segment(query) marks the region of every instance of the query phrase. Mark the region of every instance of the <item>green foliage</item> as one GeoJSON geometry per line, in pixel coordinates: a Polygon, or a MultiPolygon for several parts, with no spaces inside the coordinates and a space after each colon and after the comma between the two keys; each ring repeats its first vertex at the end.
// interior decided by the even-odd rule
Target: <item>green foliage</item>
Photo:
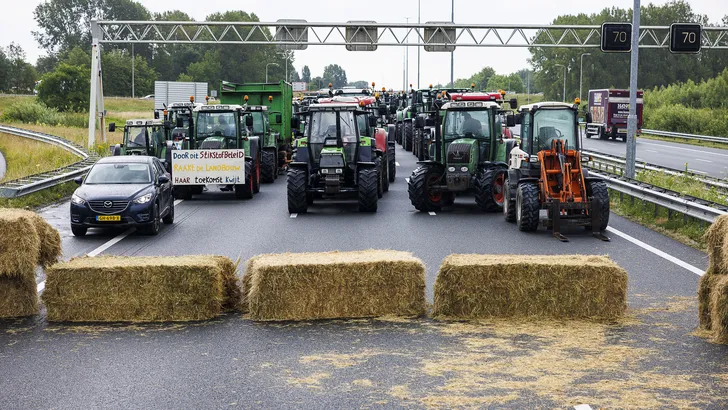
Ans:
{"type": "Polygon", "coordinates": [[[38,88],[38,97],[41,102],[49,107],[62,111],[82,111],[87,108],[89,104],[90,84],[88,79],[90,78],[90,69],[82,66],[77,66],[64,63],[60,63],[54,72],[49,73],[44,76],[41,83],[38,88]]]}
{"type": "Polygon", "coordinates": [[[28,124],[56,126],[76,127],[83,128],[88,126],[88,116],[80,113],[63,113],[54,108],[50,108],[41,102],[34,101],[32,98],[27,100],[21,100],[11,105],[5,109],[2,116],[0,116],[0,121],[8,123],[13,123],[18,122],[28,124]]]}
{"type": "Polygon", "coordinates": [[[8,89],[10,69],[10,62],[2,48],[0,48],[0,92],[8,89]]]}
{"type": "Polygon", "coordinates": [[[347,78],[345,70],[337,64],[330,64],[324,68],[323,76],[323,80],[328,87],[328,83],[332,83],[334,88],[339,88],[344,87],[347,83],[347,78]]]}
{"type": "MultiPolygon", "coordinates": [[[[102,65],[104,72],[104,95],[113,96],[130,97],[132,89],[131,85],[132,73],[132,62],[131,55],[124,50],[114,50],[102,54],[102,65]]],[[[154,93],[154,85],[157,75],[142,56],[136,55],[134,59],[135,96],[139,96],[154,93]]]]}
{"type": "MultiPolygon", "coordinates": [[[[4,91],[15,94],[30,94],[34,88],[37,78],[37,74],[34,67],[25,61],[26,57],[25,51],[18,44],[11,42],[6,50],[5,63],[5,82],[4,91]]],[[[4,76],[0,74],[0,77],[4,76]]]]}
{"type": "Polygon", "coordinates": [[[71,195],[78,187],[76,183],[72,181],[65,183],[27,195],[17,198],[8,199],[4,198],[0,198],[0,207],[11,208],[38,208],[58,201],[71,195]]]}
{"type": "Polygon", "coordinates": [[[643,128],[684,133],[728,137],[728,109],[689,108],[681,105],[672,104],[657,107],[645,108],[643,116],[643,128]]]}
{"type": "Polygon", "coordinates": [[[308,86],[308,90],[317,90],[328,87],[328,82],[325,81],[322,77],[318,76],[316,77],[311,79],[308,86]]]}
{"type": "Polygon", "coordinates": [[[311,82],[311,75],[310,68],[306,65],[302,68],[301,80],[307,83],[311,82]]]}
{"type": "Polygon", "coordinates": [[[517,73],[513,73],[509,75],[495,75],[491,76],[485,88],[483,89],[491,91],[504,90],[520,93],[524,93],[524,87],[520,77],[517,73]]]}
{"type": "Polygon", "coordinates": [[[367,81],[355,81],[347,84],[347,86],[358,88],[363,88],[361,89],[367,88],[369,84],[368,83],[367,81]]]}

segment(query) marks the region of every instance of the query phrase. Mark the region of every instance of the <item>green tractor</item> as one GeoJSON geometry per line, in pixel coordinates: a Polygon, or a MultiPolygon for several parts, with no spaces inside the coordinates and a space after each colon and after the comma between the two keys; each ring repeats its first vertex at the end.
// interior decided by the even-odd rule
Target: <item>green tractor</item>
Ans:
{"type": "MultiPolygon", "coordinates": [[[[253,123],[252,127],[246,127],[247,135],[257,137],[262,141],[261,160],[261,182],[268,183],[273,183],[278,177],[279,164],[278,163],[278,134],[273,132],[270,126],[267,106],[257,105],[243,105],[243,112],[246,118],[251,116],[253,123]]],[[[277,117],[277,122],[280,123],[281,114],[273,114],[277,117]]]]}
{"type": "MultiPolygon", "coordinates": [[[[167,124],[171,124],[171,126],[167,128],[167,134],[166,139],[173,142],[177,149],[181,149],[184,140],[189,134],[189,119],[192,118],[193,112],[196,107],[204,105],[199,103],[189,102],[191,103],[172,103],[163,110],[163,119],[167,124]],[[179,118],[181,121],[179,126],[177,126],[179,118]]],[[[159,112],[155,110],[155,118],[159,117],[159,112]]]]}
{"type": "Polygon", "coordinates": [[[317,198],[348,196],[357,196],[359,212],[376,212],[378,199],[378,184],[379,178],[376,160],[376,148],[374,138],[361,136],[357,116],[361,112],[355,104],[326,103],[328,104],[311,104],[306,111],[299,114],[306,123],[304,137],[294,140],[293,160],[289,165],[287,183],[288,209],[290,213],[305,213],[317,198]]]}
{"type": "Polygon", "coordinates": [[[417,117],[418,128],[423,128],[428,125],[435,129],[434,145],[430,151],[431,160],[418,161],[419,167],[414,170],[409,180],[408,187],[409,198],[416,209],[423,212],[439,211],[443,206],[453,205],[457,193],[473,192],[477,206],[482,210],[488,212],[496,212],[501,210],[503,205],[503,189],[508,167],[507,160],[511,150],[516,146],[516,140],[503,138],[502,119],[506,118],[509,127],[515,124],[515,117],[511,115],[503,116],[501,105],[483,99],[480,93],[456,95],[459,100],[445,103],[430,119],[417,117]]]}
{"type": "MultiPolygon", "coordinates": [[[[245,153],[245,180],[243,184],[225,185],[220,186],[221,191],[234,191],[236,198],[243,199],[250,199],[260,190],[261,168],[261,144],[259,136],[253,136],[250,130],[254,127],[254,118],[246,113],[245,109],[239,105],[202,105],[194,109],[192,117],[189,121],[189,136],[184,139],[181,150],[206,150],[243,149],[245,153]]],[[[174,187],[175,197],[183,199],[191,199],[192,195],[197,195],[203,192],[205,185],[183,185],[174,187]]],[[[177,118],[177,127],[183,127],[183,119],[177,118]]]]}
{"type": "MultiPolygon", "coordinates": [[[[166,139],[167,130],[171,128],[168,123],[160,120],[148,119],[138,119],[134,120],[127,120],[124,129],[123,142],[112,147],[112,152],[114,156],[123,155],[140,155],[153,156],[159,158],[164,163],[168,170],[171,169],[171,151],[175,148],[172,142],[166,139]]],[[[116,123],[109,123],[109,132],[115,132],[116,128],[116,123]]]]}

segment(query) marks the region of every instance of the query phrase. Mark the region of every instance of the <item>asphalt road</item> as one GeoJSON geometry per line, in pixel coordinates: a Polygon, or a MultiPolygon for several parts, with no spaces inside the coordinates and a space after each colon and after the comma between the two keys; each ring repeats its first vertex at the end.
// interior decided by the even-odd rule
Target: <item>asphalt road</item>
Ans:
{"type": "MultiPolygon", "coordinates": [[[[543,230],[530,234],[521,233],[499,215],[478,213],[471,197],[459,197],[454,207],[432,215],[415,212],[407,197],[405,179],[415,167],[414,155],[398,150],[398,179],[380,202],[377,214],[357,214],[355,202],[317,202],[308,213],[293,218],[286,210],[285,177],[262,187],[261,193],[250,201],[235,200],[230,193],[211,192],[177,205],[175,225],[164,226],[158,238],[132,234],[101,250],[108,255],[150,255],[218,254],[246,259],[260,253],[367,249],[376,248],[411,251],[426,263],[427,298],[431,302],[439,262],[450,253],[535,254],[608,254],[629,273],[629,320],[615,324],[552,323],[542,324],[499,322],[472,324],[437,322],[429,319],[324,321],[304,323],[255,323],[236,313],[212,321],[192,324],[88,326],[46,323],[43,317],[0,321],[0,402],[3,408],[335,408],[464,407],[564,408],[584,403],[597,407],[678,408],[692,406],[715,409],[728,407],[726,347],[714,345],[692,334],[697,324],[695,295],[699,276],[689,268],[706,269],[707,255],[612,214],[610,242],[601,242],[579,229],[565,232],[572,242],[560,243],[543,230]],[[666,259],[634,243],[650,244],[682,265],[666,259]]],[[[68,227],[67,202],[44,210],[42,214],[62,232],[65,259],[98,250],[121,232],[90,232],[86,238],[73,238],[68,227]]]]}

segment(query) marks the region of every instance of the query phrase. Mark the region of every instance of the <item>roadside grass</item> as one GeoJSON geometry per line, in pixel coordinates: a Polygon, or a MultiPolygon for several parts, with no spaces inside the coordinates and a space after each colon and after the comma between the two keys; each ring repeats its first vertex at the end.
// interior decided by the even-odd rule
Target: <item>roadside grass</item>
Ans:
{"type": "Polygon", "coordinates": [[[6,134],[0,133],[0,150],[6,159],[7,171],[4,177],[0,182],[3,182],[16,179],[30,175],[50,171],[80,161],[79,157],[61,148],[48,144],[6,134]]]}
{"type": "Polygon", "coordinates": [[[708,223],[685,216],[677,212],[669,212],[666,208],[658,207],[654,204],[636,199],[627,195],[620,196],[617,191],[610,191],[610,207],[611,211],[630,220],[674,239],[682,243],[702,251],[706,251],[706,244],[704,238],[705,233],[709,226],[708,223]]]}
{"type": "Polygon", "coordinates": [[[21,208],[36,209],[61,200],[70,196],[78,186],[75,182],[70,181],[65,183],[52,187],[30,194],[21,197],[10,199],[4,198],[0,198],[0,207],[9,208],[21,208]]]}
{"type": "Polygon", "coordinates": [[[646,170],[638,173],[636,179],[643,182],[660,187],[681,193],[681,194],[690,196],[721,204],[728,205],[728,192],[713,187],[709,187],[704,183],[689,175],[684,174],[680,175],[673,175],[667,174],[657,171],[646,170]]]}
{"type": "Polygon", "coordinates": [[[705,142],[689,139],[671,137],[657,136],[649,134],[642,134],[638,137],[653,140],[663,141],[703,147],[722,149],[728,150],[728,143],[705,142]]]}
{"type": "MultiPolygon", "coordinates": [[[[527,94],[515,94],[515,98],[517,98],[519,106],[524,105],[542,102],[544,97],[542,94],[527,94]]],[[[511,95],[506,95],[506,100],[513,98],[511,95]]]]}

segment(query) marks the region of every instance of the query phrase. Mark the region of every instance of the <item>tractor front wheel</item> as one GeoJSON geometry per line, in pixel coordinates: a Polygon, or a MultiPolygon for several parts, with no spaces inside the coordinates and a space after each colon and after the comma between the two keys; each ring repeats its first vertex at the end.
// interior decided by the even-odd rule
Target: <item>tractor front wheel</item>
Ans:
{"type": "Polygon", "coordinates": [[[261,178],[262,182],[267,183],[273,183],[276,177],[278,168],[277,165],[277,157],[276,152],[268,150],[264,150],[262,153],[262,157],[261,178]]]}
{"type": "Polygon", "coordinates": [[[395,150],[393,147],[390,152],[388,154],[388,168],[389,166],[388,173],[388,179],[390,183],[394,182],[396,177],[396,161],[395,150]]]}
{"type": "Polygon", "coordinates": [[[404,131],[403,140],[403,148],[407,151],[412,151],[413,147],[412,148],[413,140],[413,125],[411,121],[405,122],[403,127],[404,131]]]}
{"type": "Polygon", "coordinates": [[[382,162],[381,157],[376,159],[375,164],[376,162],[377,178],[377,194],[378,198],[382,198],[383,196],[383,181],[384,177],[383,172],[383,166],[382,162]]]}
{"type": "Polygon", "coordinates": [[[253,198],[254,192],[253,183],[254,179],[252,163],[251,161],[245,161],[245,175],[247,179],[246,184],[240,184],[234,186],[235,195],[237,199],[249,199],[253,198]]]}
{"type": "Polygon", "coordinates": [[[512,223],[516,221],[516,213],[515,202],[511,195],[511,190],[509,185],[509,181],[506,179],[504,186],[504,190],[503,213],[505,221],[512,223]]]}
{"type": "Polygon", "coordinates": [[[378,192],[378,180],[379,176],[376,168],[361,168],[358,172],[358,206],[360,212],[377,212],[378,192]]]}
{"type": "Polygon", "coordinates": [[[428,165],[422,165],[414,170],[409,180],[408,188],[408,192],[411,203],[418,211],[425,212],[429,212],[438,211],[442,208],[444,196],[442,192],[433,192],[432,186],[437,184],[442,179],[443,171],[440,167],[428,165]]]}
{"type": "Polygon", "coordinates": [[[540,208],[539,197],[539,190],[537,184],[527,183],[523,183],[517,188],[516,207],[516,221],[518,229],[525,232],[537,230],[539,221],[539,212],[540,208]]]}
{"type": "Polygon", "coordinates": [[[479,174],[476,180],[475,191],[475,197],[476,203],[480,209],[486,212],[497,212],[502,211],[504,199],[504,192],[506,173],[505,169],[501,168],[493,168],[485,170],[479,174]]]}
{"type": "MultiPolygon", "coordinates": [[[[587,185],[587,195],[592,198],[592,201],[597,202],[599,211],[600,223],[600,231],[606,230],[608,225],[610,214],[610,202],[608,189],[606,183],[602,181],[590,181],[587,185]]],[[[587,226],[588,231],[592,229],[592,226],[587,226]]]]}
{"type": "MultiPolygon", "coordinates": [[[[307,195],[308,179],[307,170],[299,168],[292,168],[288,170],[287,181],[287,186],[288,208],[289,213],[306,213],[309,203],[309,195],[307,195]]],[[[311,200],[313,197],[311,194],[311,200]]]]}

